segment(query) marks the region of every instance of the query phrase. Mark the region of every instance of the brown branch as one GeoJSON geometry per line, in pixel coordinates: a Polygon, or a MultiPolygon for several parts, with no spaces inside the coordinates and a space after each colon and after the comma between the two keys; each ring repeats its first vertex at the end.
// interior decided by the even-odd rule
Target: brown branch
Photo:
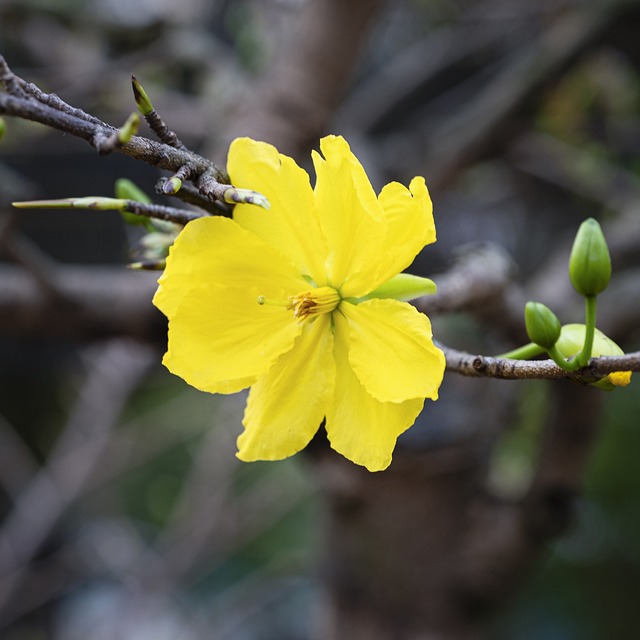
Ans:
{"type": "Polygon", "coordinates": [[[341,98],[354,69],[374,18],[385,4],[384,0],[316,0],[304,4],[288,29],[277,56],[254,95],[238,107],[231,137],[246,135],[272,143],[283,152],[296,157],[313,144],[321,135],[341,98]]]}
{"type": "MultiPolygon", "coordinates": [[[[101,126],[106,136],[118,129],[105,123],[99,125],[33,100],[0,93],[0,114],[18,117],[40,123],[57,130],[79,137],[95,147],[95,137],[101,126]]],[[[116,151],[161,169],[174,172],[186,164],[192,164],[198,174],[209,173],[215,176],[222,176],[223,172],[210,161],[192,152],[178,149],[135,135],[129,142],[119,147],[116,151]]]]}
{"type": "Polygon", "coordinates": [[[621,356],[612,356],[593,358],[588,366],[575,372],[570,373],[560,368],[551,360],[518,360],[478,355],[474,355],[453,349],[438,343],[439,348],[443,350],[447,363],[447,370],[453,372],[472,377],[486,377],[507,380],[542,379],[560,379],[564,378],[577,379],[588,382],[595,381],[612,372],[619,371],[640,371],[640,352],[634,352],[621,356]]]}
{"type": "Polygon", "coordinates": [[[164,340],[166,327],[163,317],[151,304],[156,285],[157,275],[128,271],[121,267],[66,266],[58,265],[50,269],[51,280],[56,283],[58,296],[44,296],[38,282],[24,269],[3,265],[0,271],[0,334],[6,336],[93,339],[111,336],[129,336],[153,342],[164,340]]]}
{"type": "Polygon", "coordinates": [[[505,251],[496,245],[485,245],[464,253],[448,272],[433,277],[439,290],[433,295],[425,296],[415,301],[415,306],[425,314],[430,314],[468,310],[490,305],[503,305],[505,294],[514,280],[516,269],[512,259],[505,251]]]}
{"type": "Polygon", "coordinates": [[[0,115],[12,116],[40,123],[57,130],[79,137],[87,142],[101,153],[115,151],[164,170],[170,171],[175,174],[187,176],[193,182],[198,184],[200,194],[210,200],[220,199],[225,202],[221,195],[232,185],[227,185],[228,177],[225,172],[209,160],[189,150],[170,136],[169,144],[163,142],[159,143],[140,136],[134,136],[124,144],[105,144],[105,141],[113,141],[118,133],[118,129],[79,109],[72,107],[53,94],[49,95],[39,90],[35,85],[29,84],[11,72],[4,58],[0,55],[0,80],[9,93],[0,93],[0,115]]]}

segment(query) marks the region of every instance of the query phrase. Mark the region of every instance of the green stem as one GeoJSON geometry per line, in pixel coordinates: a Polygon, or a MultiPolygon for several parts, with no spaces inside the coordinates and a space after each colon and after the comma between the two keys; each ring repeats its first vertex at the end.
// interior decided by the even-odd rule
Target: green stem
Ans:
{"type": "Polygon", "coordinates": [[[585,332],[585,338],[582,351],[576,356],[576,361],[580,367],[585,367],[591,357],[595,330],[596,318],[596,295],[585,296],[585,323],[586,327],[585,332]]]}
{"type": "Polygon", "coordinates": [[[502,358],[524,360],[538,356],[545,352],[543,348],[534,343],[529,343],[527,344],[508,352],[495,357],[502,358]]]}
{"type": "Polygon", "coordinates": [[[559,367],[566,371],[571,372],[581,368],[581,367],[575,358],[568,361],[564,358],[555,345],[548,350],[548,354],[559,367]]]}

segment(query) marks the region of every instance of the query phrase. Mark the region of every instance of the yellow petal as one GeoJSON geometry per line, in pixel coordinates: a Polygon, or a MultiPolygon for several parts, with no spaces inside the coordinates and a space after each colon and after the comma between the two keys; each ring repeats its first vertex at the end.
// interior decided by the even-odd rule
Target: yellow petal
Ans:
{"type": "Polygon", "coordinates": [[[300,272],[311,276],[318,285],[326,284],[324,265],[327,254],[326,241],[320,229],[315,202],[308,174],[296,164],[294,160],[280,153],[271,145],[246,138],[240,138],[233,141],[230,147],[228,159],[228,169],[232,184],[237,187],[255,190],[266,196],[271,204],[269,210],[246,204],[235,205],[234,219],[243,227],[277,248],[299,268],[300,272]]]}
{"type": "Polygon", "coordinates": [[[371,282],[378,267],[386,231],[386,224],[382,210],[364,170],[342,137],[329,136],[322,139],[320,146],[325,159],[314,151],[313,158],[317,176],[315,192],[321,227],[330,248],[327,269],[329,273],[329,284],[340,289],[344,297],[357,297],[367,293],[374,287],[371,282]]]}
{"type": "Polygon", "coordinates": [[[159,286],[152,302],[167,316],[171,317],[184,295],[192,288],[211,283],[246,290],[253,288],[261,295],[271,298],[279,298],[294,294],[309,285],[296,268],[277,251],[243,229],[233,221],[219,216],[200,218],[189,223],[180,233],[170,250],[165,270],[158,280],[159,286]]]}
{"type": "Polygon", "coordinates": [[[305,281],[279,253],[229,219],[211,217],[193,221],[183,230],[171,250],[154,302],[169,318],[169,346],[163,361],[168,368],[194,386],[205,391],[227,393],[243,388],[265,373],[278,356],[289,350],[302,328],[285,307],[258,304],[258,295],[284,300],[305,285],[305,281]]]}
{"type": "Polygon", "coordinates": [[[388,183],[382,190],[378,199],[385,215],[388,227],[384,248],[381,256],[379,269],[376,275],[376,285],[385,282],[408,267],[425,245],[435,242],[436,238],[432,202],[423,177],[416,177],[411,181],[409,189],[397,182],[388,183]]]}
{"type": "Polygon", "coordinates": [[[292,350],[278,358],[267,374],[259,379],[250,392],[243,423],[246,429],[238,439],[238,457],[244,461],[281,459],[292,455],[305,447],[317,431],[324,417],[329,398],[332,394],[335,377],[335,368],[333,358],[333,339],[330,316],[326,314],[312,323],[305,323],[303,333],[298,337],[292,350]]]}
{"type": "MultiPolygon", "coordinates": [[[[389,299],[372,299],[356,305],[343,302],[339,308],[348,322],[350,341],[349,361],[359,379],[370,394],[381,402],[401,402],[410,398],[437,398],[445,367],[445,359],[442,351],[433,345],[430,320],[409,304],[389,299]]],[[[336,314],[336,326],[340,320],[340,314],[336,314]]]]}
{"type": "Polygon", "coordinates": [[[362,385],[351,368],[348,357],[349,345],[349,333],[346,322],[343,318],[336,323],[334,352],[336,364],[336,375],[335,392],[327,410],[326,428],[331,447],[356,464],[365,466],[369,471],[380,471],[388,467],[398,436],[411,426],[422,409],[424,400],[420,398],[408,400],[400,403],[380,402],[371,396],[362,385]]]}

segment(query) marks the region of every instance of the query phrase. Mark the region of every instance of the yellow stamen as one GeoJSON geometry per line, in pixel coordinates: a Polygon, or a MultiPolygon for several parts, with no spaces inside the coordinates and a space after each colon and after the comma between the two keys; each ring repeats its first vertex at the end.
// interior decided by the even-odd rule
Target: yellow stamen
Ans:
{"type": "Polygon", "coordinates": [[[323,286],[303,292],[289,298],[289,304],[287,308],[294,311],[294,315],[299,321],[303,321],[309,317],[331,312],[337,307],[341,299],[337,291],[331,287],[323,286]]]}
{"type": "Polygon", "coordinates": [[[331,287],[323,286],[304,291],[289,297],[287,301],[269,299],[264,296],[258,296],[257,302],[261,305],[266,305],[285,306],[287,310],[293,310],[294,317],[300,322],[319,315],[330,312],[336,309],[341,299],[339,293],[331,287]]]}

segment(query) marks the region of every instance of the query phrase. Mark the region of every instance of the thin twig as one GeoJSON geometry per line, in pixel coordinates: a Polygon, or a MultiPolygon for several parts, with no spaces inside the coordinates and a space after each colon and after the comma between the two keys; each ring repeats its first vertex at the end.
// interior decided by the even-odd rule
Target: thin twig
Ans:
{"type": "MultiPolygon", "coordinates": [[[[171,194],[175,197],[184,202],[198,207],[212,214],[231,217],[232,213],[232,207],[217,200],[212,200],[202,194],[192,185],[188,183],[184,183],[178,192],[171,194]]],[[[156,186],[156,192],[165,195],[164,184],[169,178],[163,177],[158,182],[156,186]]]]}
{"type": "Polygon", "coordinates": [[[617,371],[640,371],[640,352],[634,352],[621,356],[612,356],[593,358],[588,366],[575,372],[570,373],[560,368],[551,360],[517,360],[470,354],[465,352],[459,351],[438,343],[438,347],[444,352],[447,363],[447,370],[471,377],[487,377],[508,380],[539,379],[560,379],[564,378],[579,379],[583,381],[595,381],[610,373],[617,371]]]}

